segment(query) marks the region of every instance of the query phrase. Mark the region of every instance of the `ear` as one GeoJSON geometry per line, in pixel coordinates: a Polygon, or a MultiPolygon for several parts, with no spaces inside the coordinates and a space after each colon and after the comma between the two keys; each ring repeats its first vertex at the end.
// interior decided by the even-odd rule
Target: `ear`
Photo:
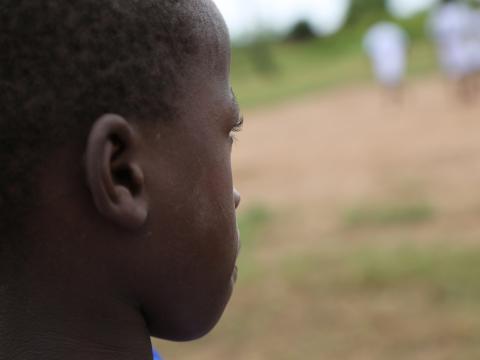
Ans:
{"type": "Polygon", "coordinates": [[[138,159],[139,154],[138,135],[127,121],[118,115],[108,114],[96,120],[88,136],[85,159],[87,183],[92,195],[95,206],[101,214],[121,227],[135,230],[145,224],[148,214],[148,207],[145,192],[144,174],[138,159]]]}

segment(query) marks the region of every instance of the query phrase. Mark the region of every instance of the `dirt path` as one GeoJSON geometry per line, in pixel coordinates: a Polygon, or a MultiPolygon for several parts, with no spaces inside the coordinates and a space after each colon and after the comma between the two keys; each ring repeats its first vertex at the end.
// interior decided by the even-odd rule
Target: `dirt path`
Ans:
{"type": "Polygon", "coordinates": [[[463,208],[468,205],[480,204],[480,104],[465,106],[451,97],[441,80],[434,79],[415,83],[410,86],[403,105],[396,105],[382,99],[376,87],[371,86],[342,89],[330,93],[313,95],[298,101],[263,110],[247,111],[244,131],[240,135],[233,156],[236,184],[242,193],[245,204],[262,203],[277,207],[302,206],[328,206],[352,203],[365,199],[389,196],[393,193],[412,192],[449,207],[463,208]]]}

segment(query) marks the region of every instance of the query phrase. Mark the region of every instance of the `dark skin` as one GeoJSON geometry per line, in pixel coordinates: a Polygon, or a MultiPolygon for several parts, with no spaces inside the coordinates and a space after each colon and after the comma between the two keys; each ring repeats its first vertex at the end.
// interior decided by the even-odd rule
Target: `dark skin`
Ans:
{"type": "Polygon", "coordinates": [[[239,247],[235,216],[240,197],[233,189],[231,166],[232,131],[240,125],[239,111],[229,84],[230,51],[226,27],[215,6],[208,0],[195,0],[190,5],[198,23],[192,25],[204,34],[201,53],[180,84],[182,96],[178,99],[179,116],[167,123],[161,121],[145,122],[125,118],[120,114],[105,114],[95,120],[87,139],[74,139],[46,160],[39,178],[40,206],[28,223],[28,249],[23,257],[13,259],[7,264],[1,293],[0,358],[28,360],[82,359],[97,360],[151,360],[150,336],[179,341],[195,340],[210,331],[220,318],[231,295],[236,276],[235,264],[239,247]]]}

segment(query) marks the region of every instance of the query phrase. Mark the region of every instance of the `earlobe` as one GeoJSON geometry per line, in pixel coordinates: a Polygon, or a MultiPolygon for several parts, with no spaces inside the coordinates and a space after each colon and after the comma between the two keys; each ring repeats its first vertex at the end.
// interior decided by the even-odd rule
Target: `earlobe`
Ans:
{"type": "Polygon", "coordinates": [[[125,119],[117,115],[107,114],[96,120],[89,134],[86,149],[85,159],[86,179],[89,188],[95,205],[99,213],[120,226],[131,229],[140,228],[146,221],[148,214],[148,207],[145,190],[144,174],[139,161],[138,135],[125,119]]]}

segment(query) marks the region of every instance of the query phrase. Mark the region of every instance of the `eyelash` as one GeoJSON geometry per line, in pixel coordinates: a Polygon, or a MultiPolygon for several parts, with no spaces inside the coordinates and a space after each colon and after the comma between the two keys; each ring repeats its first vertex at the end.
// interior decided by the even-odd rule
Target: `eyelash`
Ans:
{"type": "Polygon", "coordinates": [[[239,132],[241,131],[243,126],[244,120],[243,116],[241,116],[238,121],[235,125],[232,130],[232,132],[239,132]]]}
{"type": "Polygon", "coordinates": [[[236,142],[238,139],[236,135],[234,134],[239,132],[242,130],[244,119],[242,115],[238,121],[236,125],[232,128],[230,135],[230,138],[231,136],[233,142],[236,142]]]}

